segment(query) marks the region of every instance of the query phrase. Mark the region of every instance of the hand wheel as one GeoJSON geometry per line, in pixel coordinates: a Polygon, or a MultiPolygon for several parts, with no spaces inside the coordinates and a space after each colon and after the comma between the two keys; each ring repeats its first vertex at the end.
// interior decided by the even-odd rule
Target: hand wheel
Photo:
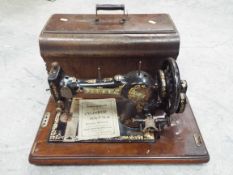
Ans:
{"type": "Polygon", "coordinates": [[[162,66],[157,72],[158,80],[159,97],[160,97],[165,110],[168,114],[172,114],[176,112],[179,113],[183,112],[185,108],[186,100],[186,93],[185,95],[187,88],[187,82],[183,80],[180,80],[180,76],[179,69],[176,62],[173,58],[169,57],[165,61],[162,66]]]}

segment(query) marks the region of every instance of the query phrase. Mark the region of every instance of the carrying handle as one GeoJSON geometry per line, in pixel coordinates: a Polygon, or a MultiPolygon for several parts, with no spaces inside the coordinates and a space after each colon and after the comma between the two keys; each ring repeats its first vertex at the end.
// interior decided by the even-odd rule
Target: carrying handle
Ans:
{"type": "Polygon", "coordinates": [[[98,13],[99,10],[106,11],[119,10],[123,11],[123,16],[120,22],[120,23],[124,23],[126,21],[125,18],[125,8],[124,4],[96,4],[96,22],[99,22],[98,13]]]}

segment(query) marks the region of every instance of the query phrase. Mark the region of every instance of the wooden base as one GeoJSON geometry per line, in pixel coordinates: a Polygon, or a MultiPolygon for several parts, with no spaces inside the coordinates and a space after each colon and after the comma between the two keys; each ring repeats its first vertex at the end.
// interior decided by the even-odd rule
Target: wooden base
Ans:
{"type": "Polygon", "coordinates": [[[51,112],[47,126],[43,126],[43,122],[41,123],[29,157],[30,163],[40,165],[53,165],[58,164],[62,165],[77,164],[125,164],[138,163],[142,164],[163,163],[203,163],[209,161],[209,156],[191,108],[189,102],[187,103],[186,110],[181,114],[176,114],[172,117],[173,119],[171,127],[165,129],[160,138],[156,143],[48,143],[48,139],[55,116],[55,103],[51,97],[50,99],[45,112],[51,112]]]}

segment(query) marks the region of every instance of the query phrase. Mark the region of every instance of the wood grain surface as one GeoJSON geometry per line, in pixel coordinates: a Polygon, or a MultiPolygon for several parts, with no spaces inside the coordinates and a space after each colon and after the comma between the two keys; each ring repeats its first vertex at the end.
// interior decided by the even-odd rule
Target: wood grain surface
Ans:
{"type": "Polygon", "coordinates": [[[188,103],[185,111],[181,114],[176,114],[172,116],[173,120],[172,121],[171,127],[165,129],[160,138],[156,143],[47,143],[55,115],[55,104],[54,99],[50,98],[45,112],[50,112],[51,114],[47,127],[41,128],[40,126],[30,154],[29,159],[30,163],[42,165],[49,165],[58,164],[62,165],[69,164],[125,164],[138,163],[142,164],[149,163],[199,163],[208,162],[209,156],[194,116],[188,101],[188,103]],[[194,135],[199,136],[199,143],[196,143],[194,135]]]}

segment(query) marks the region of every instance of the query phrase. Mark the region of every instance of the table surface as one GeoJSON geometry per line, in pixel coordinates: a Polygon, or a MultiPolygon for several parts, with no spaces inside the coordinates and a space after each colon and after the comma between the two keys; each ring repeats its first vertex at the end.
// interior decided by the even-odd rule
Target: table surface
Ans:
{"type": "Polygon", "coordinates": [[[10,1],[6,0],[0,0],[0,76],[1,74],[0,83],[1,84],[0,93],[1,104],[0,111],[0,121],[1,125],[0,130],[0,172],[5,175],[10,174],[24,175],[31,174],[63,174],[121,174],[125,173],[134,175],[139,174],[221,174],[231,174],[233,171],[233,156],[232,152],[233,146],[233,129],[232,124],[233,120],[232,113],[233,95],[232,91],[233,83],[233,29],[233,1],[228,1],[224,0],[214,1],[209,0],[203,1],[191,1],[179,0],[175,1],[153,0],[148,0],[142,3],[140,0],[128,1],[117,1],[125,4],[128,13],[169,13],[174,21],[181,35],[181,44],[178,62],[182,78],[187,80],[189,85],[187,93],[201,131],[210,155],[210,162],[206,164],[188,165],[135,165],[81,166],[36,166],[28,163],[28,155],[50,94],[44,90],[48,88],[47,79],[44,63],[40,56],[38,41],[39,34],[48,18],[55,13],[94,13],[95,3],[116,3],[116,1],[110,0],[87,1],[71,0],[67,1],[63,0],[59,0],[52,2],[45,0],[26,0],[22,1],[14,0],[10,1]]]}

